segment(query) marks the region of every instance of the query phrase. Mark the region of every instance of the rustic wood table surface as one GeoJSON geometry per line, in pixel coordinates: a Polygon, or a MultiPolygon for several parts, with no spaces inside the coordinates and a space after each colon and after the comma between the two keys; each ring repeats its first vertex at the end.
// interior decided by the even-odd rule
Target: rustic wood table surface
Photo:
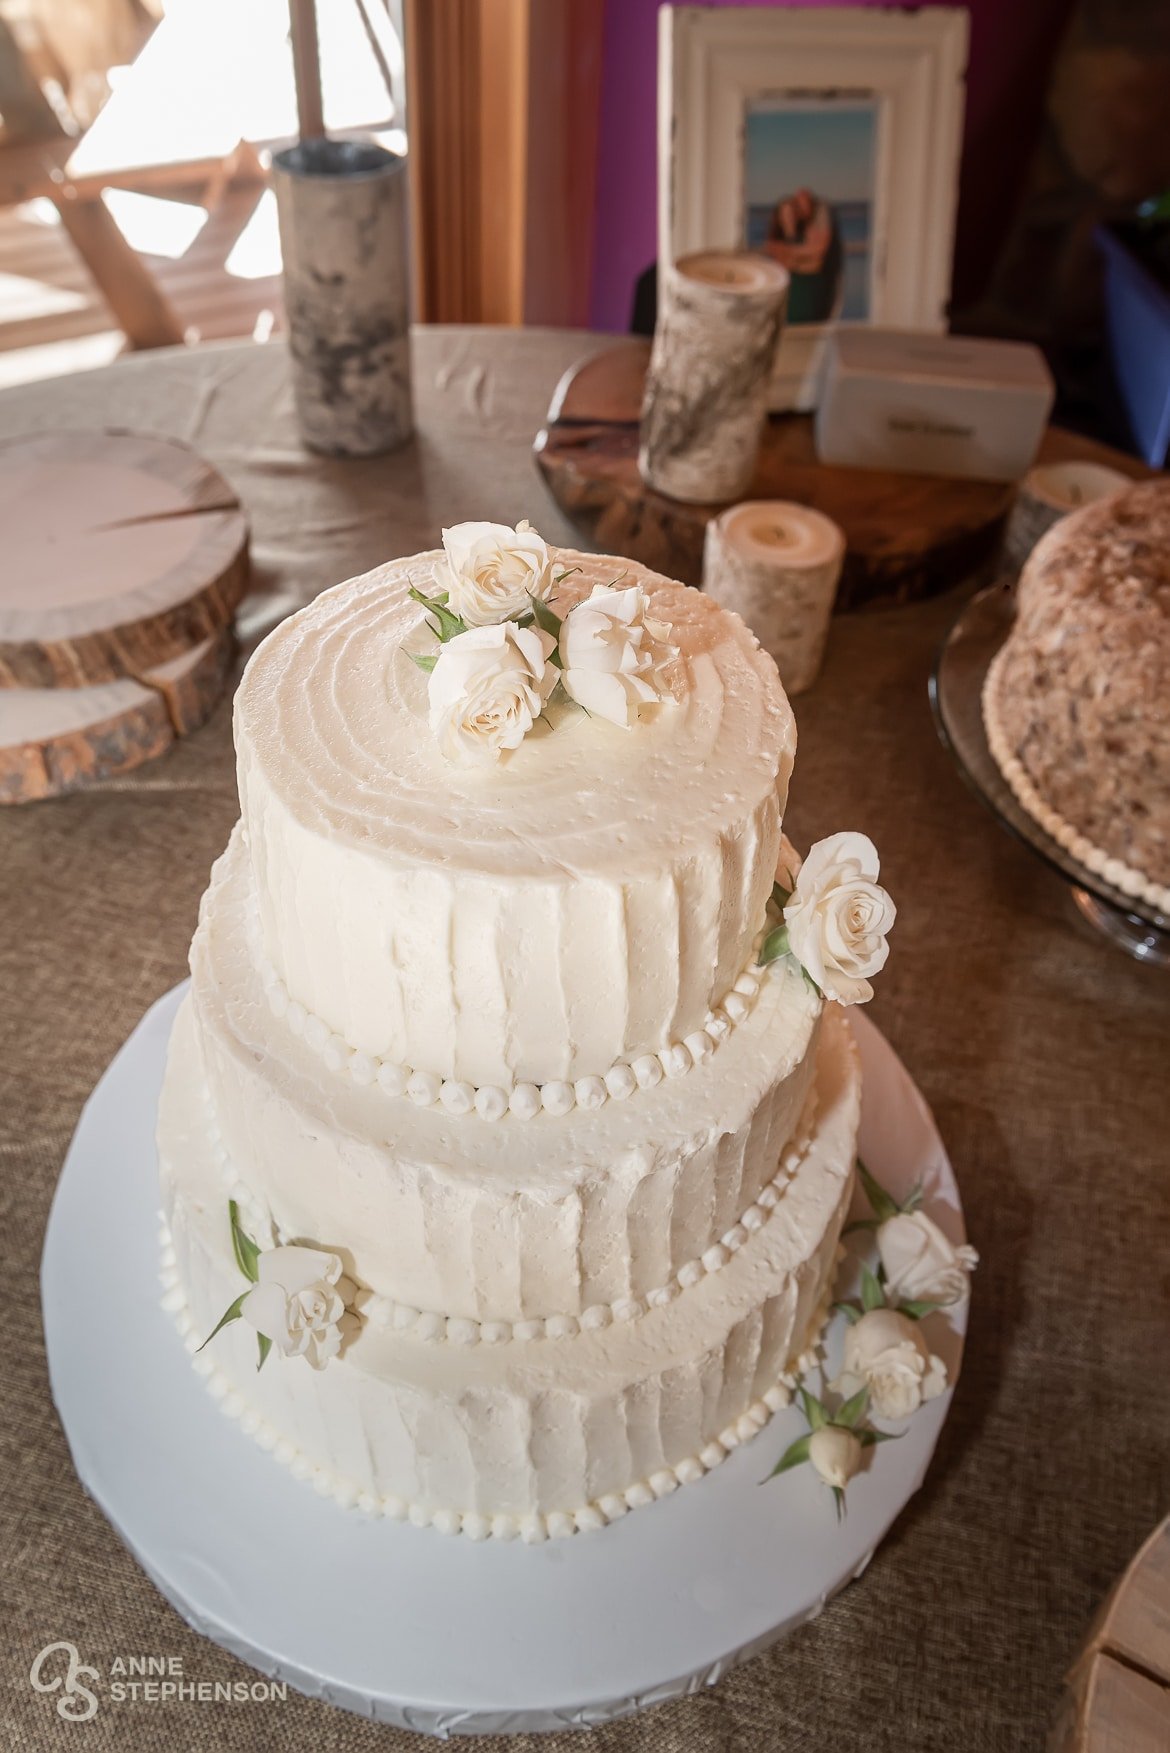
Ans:
{"type": "MultiPolygon", "coordinates": [[[[977,1753],[1040,1748],[1095,1608],[1168,1505],[1170,1397],[1165,1394],[1170,1247],[1167,1093],[1170,981],[1078,929],[1062,888],[968,795],[933,732],[925,685],[934,653],[969,584],[939,599],[836,619],[819,683],[797,702],[800,746],[787,828],[799,845],[845,824],[872,834],[899,911],[890,965],[871,1010],[934,1108],[963,1190],[970,1235],[980,1251],[964,1375],[929,1479],[863,1577],[802,1632],[701,1696],[595,1732],[589,1744],[610,1753],[850,1753],[977,1753]]],[[[0,1424],[0,1740],[20,1753],[65,1749],[301,1750],[341,1753],[425,1745],[295,1696],[274,1706],[114,1703],[107,1688],[111,1663],[135,1654],[178,1658],[187,1679],[247,1680],[249,1671],[199,1638],[164,1604],[78,1486],[50,1400],[38,1314],[36,1269],[53,1186],[82,1102],[147,1005],[182,977],[200,893],[237,813],[228,707],[159,760],[87,792],[7,810],[0,819],[0,1247],[6,1312],[0,1424]],[[63,1639],[99,1672],[99,1711],[85,1726],[64,1722],[28,1678],[39,1650],[63,1639]]],[[[577,333],[434,329],[415,336],[418,436],[397,455],[361,462],[322,461],[298,446],[283,349],[245,345],[141,355],[84,376],[18,388],[0,396],[0,435],[114,425],[192,442],[235,488],[252,519],[254,586],[242,609],[243,648],[320,589],[395,554],[435,545],[442,525],[467,517],[530,518],[554,542],[574,540],[533,465],[531,446],[560,374],[595,343],[577,333]]],[[[546,1750],[586,1746],[578,1735],[543,1740],[546,1750]]]]}

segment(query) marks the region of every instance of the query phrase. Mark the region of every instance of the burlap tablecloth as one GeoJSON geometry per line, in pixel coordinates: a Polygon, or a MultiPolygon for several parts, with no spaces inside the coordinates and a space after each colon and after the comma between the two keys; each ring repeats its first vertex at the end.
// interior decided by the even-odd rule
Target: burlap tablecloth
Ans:
{"type": "MultiPolygon", "coordinates": [[[[701,1696],[593,1733],[469,1745],[666,1753],[1032,1749],[1041,1746],[1063,1672],[1101,1595],[1167,1505],[1170,1174],[1166,1145],[1170,982],[1079,930],[1061,889],[966,793],[933,733],[925,689],[930,660],[957,602],[957,598],[835,622],[822,680],[798,705],[800,748],[788,825],[798,844],[845,825],[872,833],[899,910],[891,961],[871,1010],[933,1106],[961,1182],[971,1236],[981,1252],[964,1373],[930,1478],[863,1576],[806,1629],[701,1696]]],[[[119,1654],[180,1655],[187,1679],[245,1679],[250,1671],[194,1635],[162,1601],[78,1486],[49,1397],[37,1301],[38,1260],[53,1185],[83,1100],[146,1006],[182,977],[200,893],[237,813],[228,707],[201,732],[128,779],[74,797],[0,812],[0,1376],[3,1398],[0,1546],[4,1746],[20,1749],[417,1750],[427,1743],[295,1696],[273,1706],[103,1703],[92,1722],[70,1726],[29,1686],[29,1666],[44,1644],[65,1638],[104,1673],[119,1654]]],[[[282,349],[239,346],[135,358],[85,376],[10,391],[0,399],[0,436],[55,427],[114,425],[175,435],[196,444],[233,482],[253,518],[256,589],[243,614],[251,638],[321,588],[394,554],[434,545],[444,521],[529,515],[552,540],[572,539],[535,473],[528,450],[558,374],[592,343],[582,335],[437,329],[417,336],[418,439],[397,456],[363,463],[324,463],[297,445],[282,349]]]]}

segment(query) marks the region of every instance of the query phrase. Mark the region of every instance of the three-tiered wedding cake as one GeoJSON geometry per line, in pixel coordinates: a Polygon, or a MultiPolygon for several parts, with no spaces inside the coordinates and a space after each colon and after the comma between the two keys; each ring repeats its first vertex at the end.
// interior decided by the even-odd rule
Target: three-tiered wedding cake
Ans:
{"type": "Polygon", "coordinates": [[[454,1532],[534,1539],[598,1527],[701,1476],[765,1425],[823,1324],[853,1172],[860,1076],[847,1022],[825,996],[866,997],[891,915],[858,835],[821,844],[810,888],[780,833],[796,732],[775,668],[740,620],[697,593],[624,561],[545,548],[533,531],[462,525],[440,551],[395,562],[328,592],[277,628],[250,661],[235,704],[241,819],[211,878],[191,953],[192,989],[174,1029],[159,1125],[170,1303],[212,1391],[262,1445],[336,1500],[454,1532]]]}

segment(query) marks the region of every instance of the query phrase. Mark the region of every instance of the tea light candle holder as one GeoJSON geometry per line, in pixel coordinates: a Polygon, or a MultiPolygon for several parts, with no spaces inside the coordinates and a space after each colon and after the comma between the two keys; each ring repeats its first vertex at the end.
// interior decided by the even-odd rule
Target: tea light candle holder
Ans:
{"type": "Polygon", "coordinates": [[[1116,469],[1090,461],[1070,461],[1037,466],[1024,477],[1008,520],[1004,541],[1004,555],[1011,569],[1018,573],[1043,535],[1065,516],[1087,504],[1121,490],[1132,484],[1129,478],[1116,469]]]}
{"type": "Polygon", "coordinates": [[[830,518],[806,506],[781,501],[760,501],[738,504],[707,524],[702,588],[721,604],[739,613],[776,661],[786,693],[794,696],[811,686],[819,673],[846,546],[842,531],[830,518]]]}
{"type": "Polygon", "coordinates": [[[742,252],[707,251],[664,265],[659,278],[659,312],[643,401],[639,469],[647,485],[671,497],[688,502],[719,502],[741,497],[749,488],[755,471],[771,373],[784,316],[789,280],[787,272],[768,257],[742,252]]]}

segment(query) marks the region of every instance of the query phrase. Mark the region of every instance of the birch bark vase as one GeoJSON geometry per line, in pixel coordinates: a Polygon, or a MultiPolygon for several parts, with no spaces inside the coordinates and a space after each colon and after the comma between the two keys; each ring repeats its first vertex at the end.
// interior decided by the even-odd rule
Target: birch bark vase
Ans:
{"type": "Polygon", "coordinates": [[[328,455],[368,455],[385,451],[404,441],[412,431],[405,160],[372,142],[319,140],[303,142],[275,155],[273,165],[283,259],[283,278],[296,409],[301,436],[308,448],[328,455]]]}
{"type": "Polygon", "coordinates": [[[781,501],[741,503],[707,524],[702,587],[712,597],[741,616],[776,662],[784,688],[790,696],[810,687],[819,673],[846,546],[843,533],[831,519],[808,507],[781,501]]]}
{"type": "Polygon", "coordinates": [[[642,411],[639,468],[645,483],[665,495],[689,502],[727,501],[742,497],[753,479],[767,406],[770,377],[783,320],[788,287],[788,273],[767,257],[735,252],[703,252],[663,266],[659,286],[659,310],[642,411]]]}

